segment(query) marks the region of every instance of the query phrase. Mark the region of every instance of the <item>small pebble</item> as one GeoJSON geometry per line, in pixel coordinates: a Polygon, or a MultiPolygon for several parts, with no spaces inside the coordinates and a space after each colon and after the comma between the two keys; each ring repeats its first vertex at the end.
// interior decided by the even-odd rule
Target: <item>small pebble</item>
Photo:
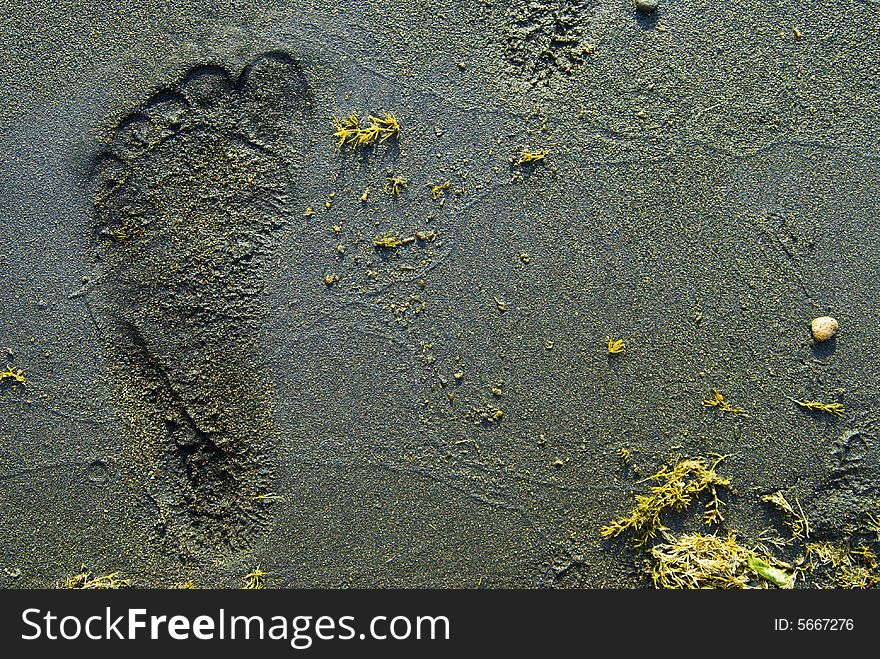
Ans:
{"type": "Polygon", "coordinates": [[[829,316],[817,317],[811,321],[811,330],[814,340],[818,342],[823,342],[835,336],[839,328],[839,324],[837,320],[829,316]]]}
{"type": "Polygon", "coordinates": [[[657,9],[660,0],[635,0],[635,5],[637,10],[641,12],[647,13],[651,13],[657,9]]]}

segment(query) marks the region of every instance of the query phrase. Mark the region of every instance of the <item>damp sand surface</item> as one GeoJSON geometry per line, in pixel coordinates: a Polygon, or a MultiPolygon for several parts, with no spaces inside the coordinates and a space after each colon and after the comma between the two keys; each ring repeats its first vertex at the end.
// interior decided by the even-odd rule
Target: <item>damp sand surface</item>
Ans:
{"type": "Polygon", "coordinates": [[[676,458],[726,456],[716,469],[733,487],[719,489],[720,523],[704,525],[706,498],[664,519],[672,534],[734,532],[742,546],[763,545],[791,563],[813,542],[877,548],[878,482],[877,270],[880,265],[880,82],[880,7],[870,1],[685,3],[667,0],[648,16],[624,2],[549,0],[545,2],[357,3],[233,3],[221,13],[209,2],[123,3],[115,16],[93,2],[28,3],[10,10],[0,28],[0,131],[6,175],[1,181],[0,365],[22,370],[27,382],[0,381],[0,585],[46,588],[87,566],[99,575],[119,570],[136,586],[237,586],[259,564],[270,585],[296,587],[652,587],[643,550],[599,532],[653,485],[642,480],[676,458]],[[809,521],[809,537],[791,539],[793,517],[762,498],[778,491],[809,521]],[[401,130],[338,144],[338,126],[353,128],[367,132],[393,116],[401,130]],[[829,314],[841,324],[832,341],[814,343],[809,321],[829,314]],[[794,401],[842,404],[841,415],[812,411],[794,401]],[[623,341],[622,351],[609,355],[609,337],[623,341]]]}

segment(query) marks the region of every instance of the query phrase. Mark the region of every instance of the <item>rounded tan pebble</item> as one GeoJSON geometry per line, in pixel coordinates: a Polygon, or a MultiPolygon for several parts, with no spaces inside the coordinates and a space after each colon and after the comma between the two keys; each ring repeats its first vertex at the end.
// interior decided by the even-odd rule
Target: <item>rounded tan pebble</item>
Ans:
{"type": "Polygon", "coordinates": [[[835,336],[839,328],[839,324],[837,320],[829,316],[817,317],[811,321],[811,330],[813,338],[819,342],[825,341],[835,336]]]}

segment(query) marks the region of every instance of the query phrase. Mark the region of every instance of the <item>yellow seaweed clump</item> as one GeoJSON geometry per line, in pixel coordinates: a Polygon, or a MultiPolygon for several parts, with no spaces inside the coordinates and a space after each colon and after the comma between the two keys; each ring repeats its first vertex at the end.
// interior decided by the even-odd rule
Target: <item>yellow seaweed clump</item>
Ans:
{"type": "Polygon", "coordinates": [[[259,565],[244,577],[242,589],[264,589],[266,584],[266,578],[268,574],[260,569],[259,565]]]}
{"type": "Polygon", "coordinates": [[[686,534],[676,538],[669,538],[668,542],[655,545],[650,549],[651,563],[650,574],[656,588],[671,589],[734,588],[745,588],[751,579],[748,561],[750,553],[736,542],[735,534],[731,532],[724,540],[714,535],[696,534],[686,534]]]}
{"type": "Polygon", "coordinates": [[[624,341],[619,339],[614,339],[613,336],[608,336],[606,348],[609,355],[616,355],[624,353],[626,349],[624,341]]]}
{"type": "Polygon", "coordinates": [[[702,493],[708,493],[709,499],[705,506],[704,517],[705,524],[715,524],[723,521],[717,490],[720,486],[733,491],[730,480],[719,475],[715,470],[725,456],[719,456],[710,464],[703,458],[683,459],[671,465],[665,465],[656,473],[640,482],[652,481],[657,483],[650,488],[650,494],[635,494],[635,507],[627,514],[616,518],[599,531],[603,540],[615,537],[627,531],[634,531],[636,538],[636,545],[641,547],[665,528],[660,517],[667,511],[683,511],[702,493]]]}
{"type": "Polygon", "coordinates": [[[880,577],[877,573],[878,562],[876,553],[871,549],[863,545],[853,546],[847,543],[816,542],[805,544],[809,572],[826,572],[825,579],[829,580],[831,587],[846,589],[865,589],[880,586],[880,577]]]}
{"type": "Polygon", "coordinates": [[[666,542],[654,545],[649,552],[651,560],[650,574],[656,588],[671,589],[704,589],[711,588],[738,589],[774,586],[785,589],[793,588],[797,572],[792,566],[742,546],[737,542],[735,533],[731,531],[726,538],[698,533],[682,535],[678,537],[666,536],[666,542]]]}
{"type": "Polygon", "coordinates": [[[392,139],[398,139],[400,134],[400,123],[394,115],[384,113],[382,117],[370,115],[365,126],[356,114],[352,114],[342,120],[335,116],[332,118],[333,134],[337,141],[337,149],[341,149],[346,145],[350,145],[354,149],[363,148],[392,139]]]}
{"type": "Polygon", "coordinates": [[[85,565],[81,565],[79,573],[66,578],[58,586],[58,588],[65,589],[117,589],[129,587],[129,580],[120,577],[120,572],[113,572],[106,575],[95,575],[92,571],[87,569],[85,565]]]}

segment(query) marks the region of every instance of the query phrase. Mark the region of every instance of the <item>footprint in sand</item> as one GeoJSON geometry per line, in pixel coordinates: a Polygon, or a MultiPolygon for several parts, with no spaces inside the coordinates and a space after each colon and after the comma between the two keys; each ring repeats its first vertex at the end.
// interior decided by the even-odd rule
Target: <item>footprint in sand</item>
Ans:
{"type": "Polygon", "coordinates": [[[246,544],[265,520],[264,507],[271,496],[273,430],[271,392],[255,341],[266,309],[261,301],[269,259],[285,225],[293,192],[292,155],[308,105],[308,87],[297,63],[284,53],[268,53],[257,58],[236,78],[220,67],[200,67],[188,73],[178,84],[155,95],[115,127],[108,149],[96,164],[94,290],[89,300],[113,369],[135,478],[142,479],[155,510],[158,533],[185,553],[200,547],[228,548],[246,544]]]}

